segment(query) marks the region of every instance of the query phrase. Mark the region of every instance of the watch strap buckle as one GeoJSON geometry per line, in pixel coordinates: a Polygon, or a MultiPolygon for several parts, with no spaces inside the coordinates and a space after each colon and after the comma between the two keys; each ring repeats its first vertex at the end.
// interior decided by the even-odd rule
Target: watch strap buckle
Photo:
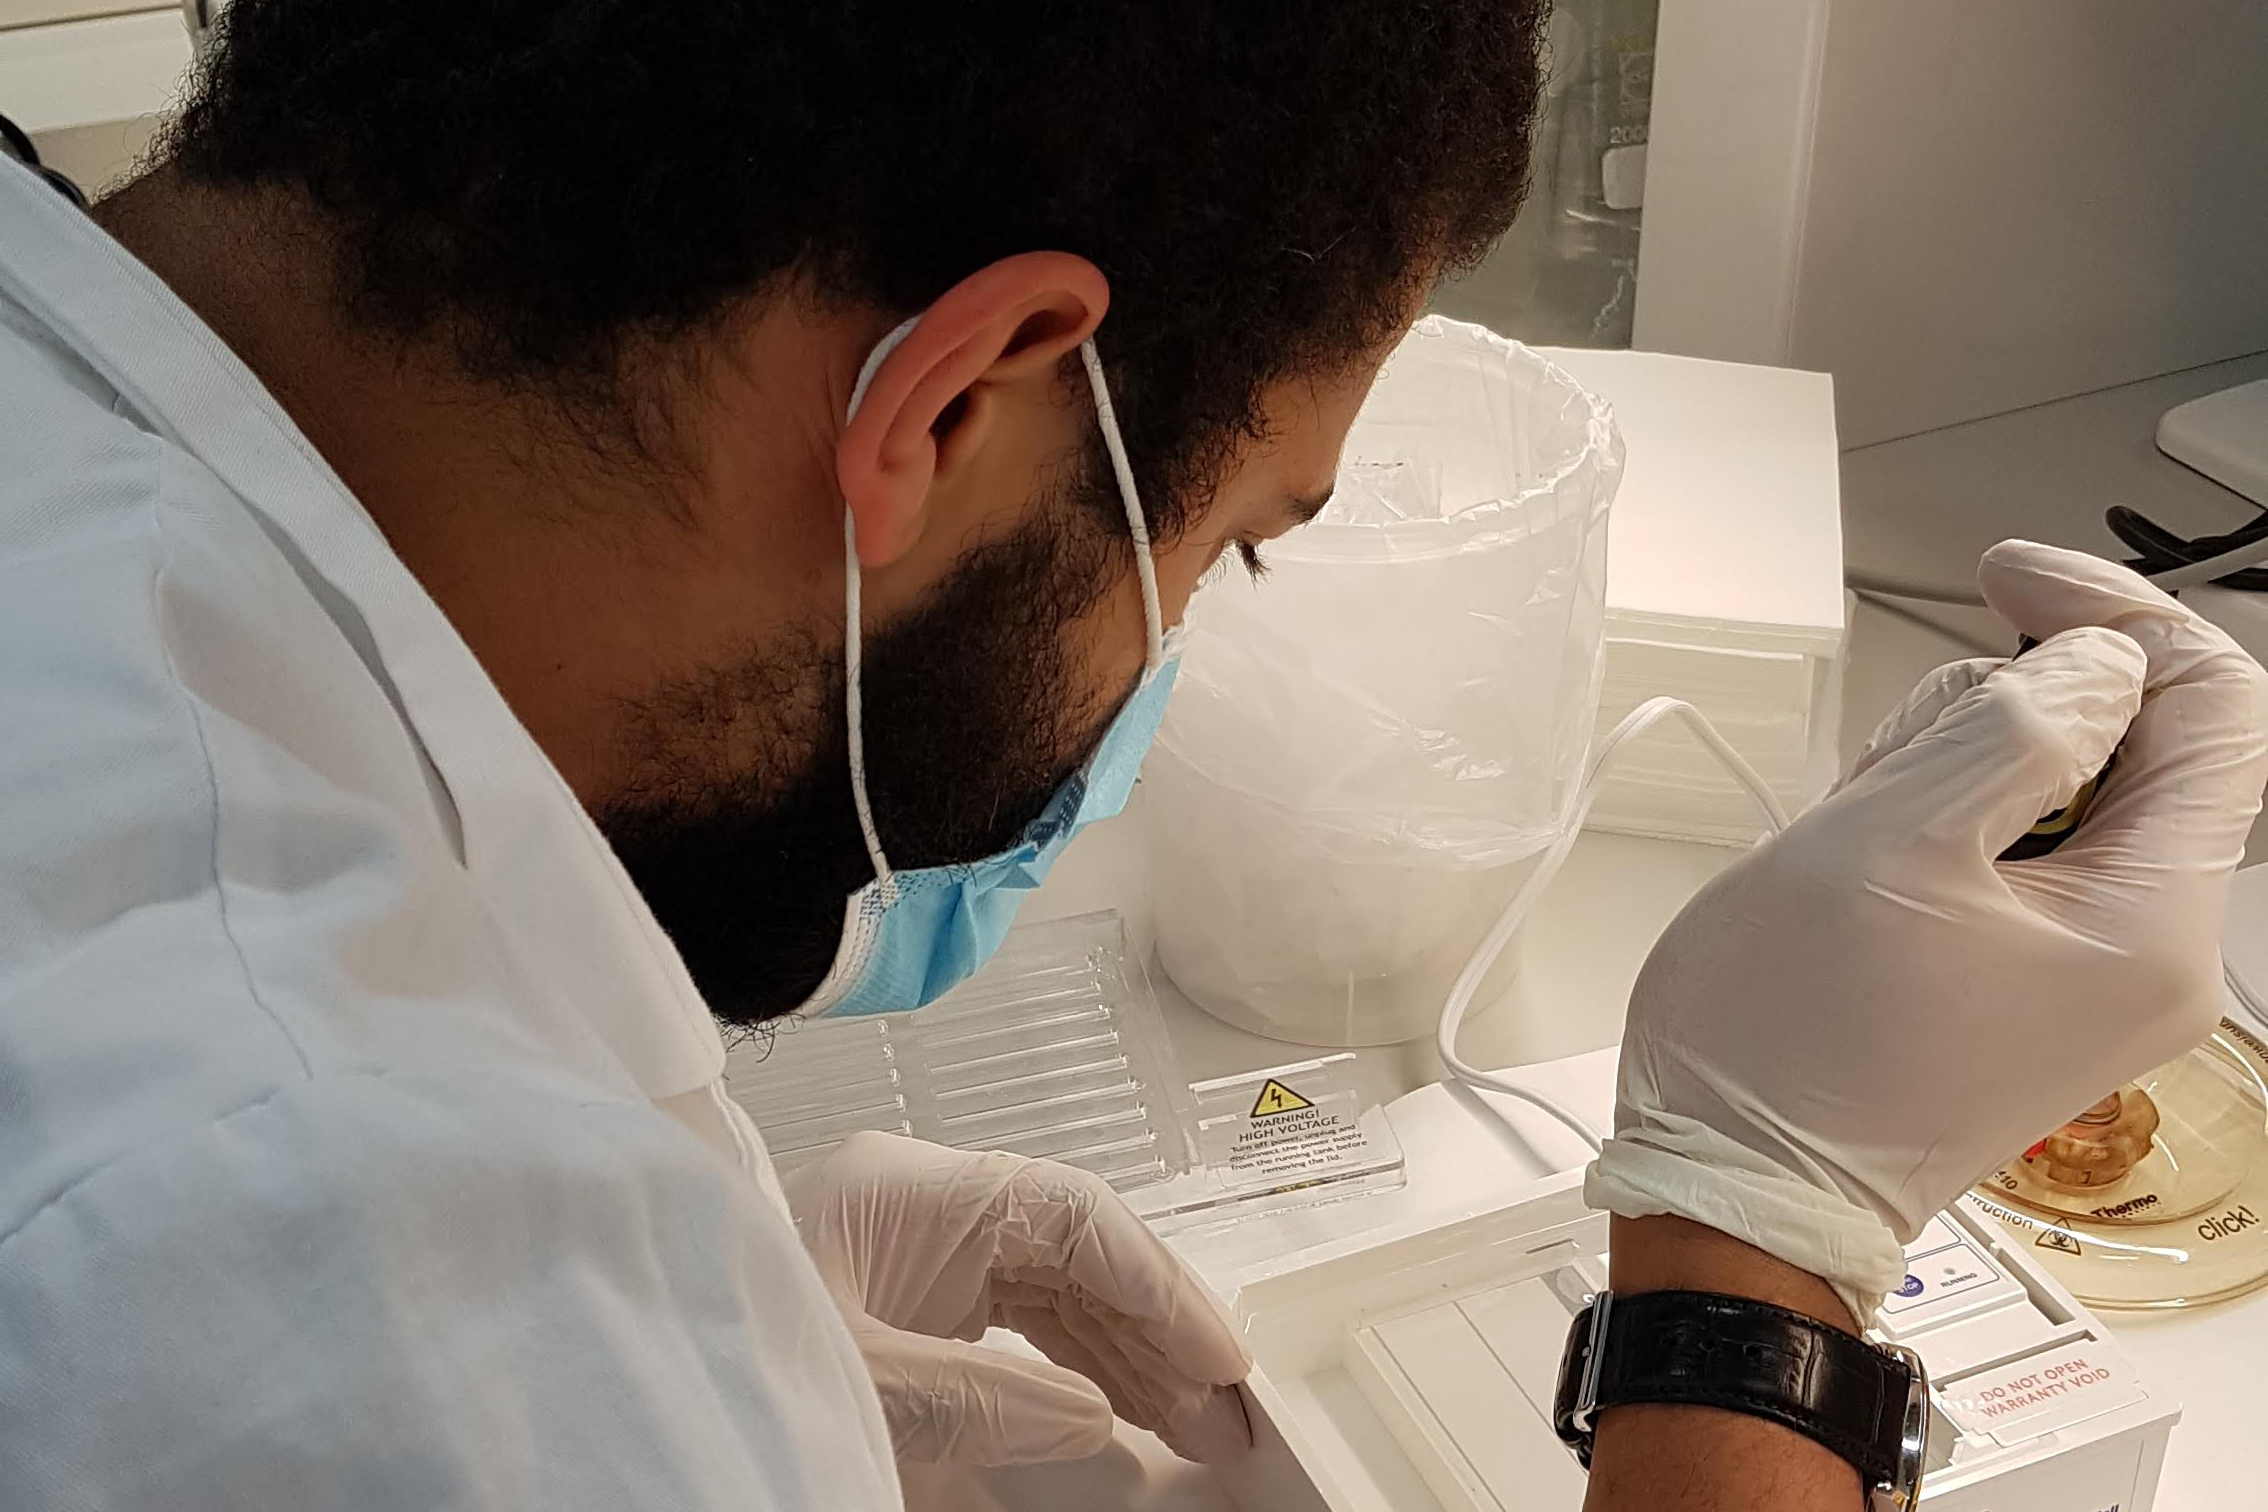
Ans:
{"type": "Polygon", "coordinates": [[[1881,1342],[1874,1347],[1901,1360],[1909,1370],[1907,1393],[1895,1448],[1895,1469],[1890,1480],[1878,1481],[1869,1487],[1869,1512],[1916,1512],[1927,1450],[1929,1407],[1926,1367],[1919,1353],[1907,1346],[1881,1342]]]}
{"type": "Polygon", "coordinates": [[[1586,1471],[1590,1468],[1608,1328],[1613,1309],[1613,1293],[1597,1293],[1574,1321],[1563,1363],[1563,1388],[1559,1395],[1560,1405],[1554,1416],[1554,1431],[1574,1452],[1586,1471]]]}

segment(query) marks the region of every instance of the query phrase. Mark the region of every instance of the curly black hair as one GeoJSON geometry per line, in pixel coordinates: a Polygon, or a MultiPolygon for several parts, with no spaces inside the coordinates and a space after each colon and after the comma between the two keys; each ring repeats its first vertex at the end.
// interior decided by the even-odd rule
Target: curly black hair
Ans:
{"type": "Polygon", "coordinates": [[[1132,452],[1169,531],[1177,503],[1206,487],[1239,439],[1259,435],[1259,392],[1284,376],[1331,371],[1384,340],[1428,278],[1470,263],[1510,224],[1526,189],[1545,0],[474,0],[235,0],[164,150],[179,172],[208,185],[274,187],[302,194],[336,234],[350,313],[368,328],[406,338],[442,336],[471,376],[567,393],[614,394],[627,350],[683,342],[792,278],[826,298],[913,312],[986,263],[1023,250],[1069,250],[1091,259],[1111,282],[1112,306],[1099,337],[1132,452]]]}

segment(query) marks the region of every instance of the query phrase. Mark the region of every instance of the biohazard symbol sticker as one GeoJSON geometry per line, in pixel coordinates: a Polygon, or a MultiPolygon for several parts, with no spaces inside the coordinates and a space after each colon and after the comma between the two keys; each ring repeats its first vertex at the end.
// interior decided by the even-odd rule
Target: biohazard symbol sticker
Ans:
{"type": "Polygon", "coordinates": [[[1271,1077],[1262,1085],[1249,1116],[1255,1119],[1307,1109],[1313,1106],[1311,1100],[1271,1077]]]}
{"type": "Polygon", "coordinates": [[[2062,1230],[2048,1229],[2035,1242],[2036,1247],[2046,1248],[2076,1256],[2083,1253],[2082,1246],[2076,1238],[2062,1230]]]}

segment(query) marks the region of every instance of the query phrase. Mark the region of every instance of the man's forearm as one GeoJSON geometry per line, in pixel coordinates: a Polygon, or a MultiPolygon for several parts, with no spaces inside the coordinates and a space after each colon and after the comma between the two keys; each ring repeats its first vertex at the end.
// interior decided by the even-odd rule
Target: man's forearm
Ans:
{"type": "MultiPolygon", "coordinates": [[[[1846,1460],[1802,1435],[1762,1419],[1706,1407],[1635,1405],[1610,1410],[1599,1419],[1586,1512],[1749,1512],[1854,1512],[1864,1504],[1857,1473],[1846,1460]]],[[[1611,1282],[1616,1294],[1678,1289],[1752,1297],[1807,1314],[1854,1333],[1854,1320],[1827,1283],[1714,1230],[1673,1217],[1612,1221],[1611,1282]]]]}

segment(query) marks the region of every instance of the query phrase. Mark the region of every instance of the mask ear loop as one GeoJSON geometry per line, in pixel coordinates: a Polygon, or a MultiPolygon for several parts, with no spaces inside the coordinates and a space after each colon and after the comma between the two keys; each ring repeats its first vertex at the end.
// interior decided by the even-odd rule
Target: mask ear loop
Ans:
{"type": "Polygon", "coordinates": [[[1081,343],[1080,352],[1095,403],[1097,419],[1125,509],[1134,551],[1145,617],[1146,641],[1145,674],[1155,674],[1163,663],[1163,626],[1150,535],[1096,345],[1091,337],[1081,343]]]}
{"type": "MultiPolygon", "coordinates": [[[[846,500],[843,511],[846,579],[846,616],[844,645],[846,732],[851,790],[863,840],[880,888],[880,900],[885,908],[897,900],[895,877],[880,842],[867,785],[863,737],[861,569],[856,542],[856,519],[846,500]]],[[[919,317],[903,322],[881,340],[867,358],[858,375],[846,409],[845,426],[857,412],[881,363],[915,328],[919,317]]]]}
{"type": "MultiPolygon", "coordinates": [[[[867,786],[863,731],[861,572],[856,543],[856,520],[846,501],[844,512],[846,607],[844,645],[846,728],[851,787],[862,837],[881,890],[881,901],[886,907],[896,899],[896,880],[880,841],[867,786]]],[[[1097,419],[1126,513],[1144,608],[1146,643],[1145,672],[1153,674],[1163,665],[1163,627],[1151,539],[1095,342],[1090,337],[1079,348],[1096,408],[1097,419]]],[[[861,367],[846,409],[846,425],[856,413],[881,363],[913,330],[919,318],[902,323],[880,341],[861,367]]]]}

